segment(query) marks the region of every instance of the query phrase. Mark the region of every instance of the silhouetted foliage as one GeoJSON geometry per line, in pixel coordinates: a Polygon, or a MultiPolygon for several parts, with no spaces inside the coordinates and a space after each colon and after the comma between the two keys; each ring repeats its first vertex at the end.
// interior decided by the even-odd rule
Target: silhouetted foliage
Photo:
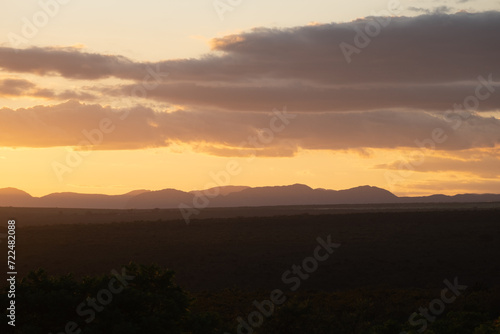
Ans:
{"type": "MultiPolygon", "coordinates": [[[[92,334],[97,333],[122,333],[126,334],[145,333],[201,334],[238,333],[238,316],[245,320],[250,313],[256,310],[251,300],[264,300],[268,292],[256,292],[229,290],[198,293],[195,300],[174,282],[174,272],[156,265],[139,265],[131,263],[118,272],[76,280],[72,274],[50,276],[42,269],[31,272],[17,284],[16,294],[17,308],[15,333],[29,334],[66,333],[92,334]]],[[[281,305],[274,305],[271,316],[264,316],[261,325],[249,329],[256,334],[334,333],[347,334],[386,334],[399,333],[404,330],[411,334],[418,333],[419,328],[410,326],[407,318],[420,306],[424,306],[438,293],[434,290],[412,289],[357,289],[335,292],[305,291],[287,294],[287,300],[281,305]]],[[[433,321],[428,323],[425,334],[500,334],[500,292],[499,288],[476,287],[472,286],[433,321]]],[[[6,289],[0,296],[3,306],[7,301],[6,289]]],[[[7,326],[5,320],[1,326],[7,326]]]]}
{"type": "MultiPolygon", "coordinates": [[[[207,314],[194,315],[188,310],[192,300],[186,292],[174,283],[174,272],[155,265],[144,266],[131,263],[117,273],[125,283],[120,282],[116,275],[110,274],[76,280],[71,274],[60,276],[49,276],[43,269],[33,271],[17,284],[16,295],[17,310],[15,332],[24,334],[53,333],[79,333],[83,334],[104,333],[132,334],[137,333],[180,333],[187,332],[203,334],[217,333],[219,322],[215,316],[207,314]]],[[[6,291],[1,295],[2,305],[7,303],[6,291]]]]}

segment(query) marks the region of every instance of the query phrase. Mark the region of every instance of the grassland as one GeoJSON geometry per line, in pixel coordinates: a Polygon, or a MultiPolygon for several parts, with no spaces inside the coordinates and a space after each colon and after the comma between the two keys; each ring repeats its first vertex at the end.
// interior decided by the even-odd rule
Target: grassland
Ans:
{"type": "MultiPolygon", "coordinates": [[[[208,209],[188,225],[181,219],[178,210],[109,210],[0,208],[2,220],[17,219],[16,262],[20,279],[33,269],[42,268],[54,276],[72,272],[78,277],[105,274],[131,261],[144,264],[154,263],[175,270],[177,283],[191,293],[195,300],[191,308],[194,313],[212,312],[219,320],[217,327],[236,332],[238,324],[235,319],[254,311],[253,301],[269,298],[270,291],[277,289],[284,291],[288,301],[272,318],[267,320],[259,333],[301,333],[307,330],[313,333],[393,333],[402,328],[411,329],[406,318],[420,306],[426,305],[440,294],[445,279],[453,281],[456,276],[461,284],[469,286],[467,295],[448,308],[447,315],[431,325],[442,333],[471,333],[480,326],[492,326],[500,314],[500,208],[498,203],[466,204],[320,206],[219,209],[208,209]],[[282,279],[283,273],[312,255],[318,244],[317,237],[328,238],[342,245],[325,261],[320,262],[318,268],[294,292],[282,279]]],[[[497,333],[492,330],[479,333],[497,333]]]]}
{"type": "MultiPolygon", "coordinates": [[[[133,212],[110,210],[20,209],[4,208],[2,214],[6,218],[15,218],[18,223],[17,238],[18,270],[21,276],[40,266],[55,274],[73,272],[79,275],[103,273],[132,261],[143,263],[156,263],[176,270],[178,283],[193,291],[221,289],[229,287],[248,289],[272,289],[281,285],[281,275],[294,263],[298,264],[314,250],[316,238],[331,235],[333,240],[342,244],[337,252],[304,282],[303,288],[330,291],[354,287],[377,286],[402,287],[429,287],[440,286],[445,278],[459,277],[470,284],[478,282],[489,284],[500,282],[500,265],[498,259],[500,252],[500,209],[475,208],[436,210],[318,214],[305,213],[296,208],[298,214],[262,217],[242,217],[249,213],[242,208],[241,217],[199,219],[187,225],[181,220],[159,220],[164,210],[137,210],[133,212]],[[8,210],[20,210],[23,214],[7,213],[8,210]],[[120,216],[129,218],[119,223],[120,216]]],[[[324,212],[310,207],[309,211],[324,212]]]]}

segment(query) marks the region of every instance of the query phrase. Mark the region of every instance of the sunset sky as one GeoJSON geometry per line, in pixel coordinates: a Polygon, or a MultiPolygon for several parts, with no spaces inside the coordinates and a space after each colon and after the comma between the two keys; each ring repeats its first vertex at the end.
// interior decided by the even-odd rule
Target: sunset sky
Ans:
{"type": "Polygon", "coordinates": [[[500,2],[467,0],[445,1],[381,1],[377,0],[340,2],[328,0],[297,1],[160,0],[131,1],[103,0],[30,0],[4,3],[0,16],[0,188],[16,187],[38,197],[53,192],[121,194],[136,189],[202,190],[233,163],[239,170],[224,184],[258,186],[304,183],[314,188],[344,189],[364,185],[378,186],[399,195],[478,193],[500,193],[500,2]]]}

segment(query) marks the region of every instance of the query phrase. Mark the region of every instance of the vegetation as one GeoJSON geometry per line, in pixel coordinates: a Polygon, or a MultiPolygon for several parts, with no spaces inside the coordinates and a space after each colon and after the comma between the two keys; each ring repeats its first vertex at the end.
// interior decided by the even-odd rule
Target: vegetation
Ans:
{"type": "MultiPolygon", "coordinates": [[[[128,333],[237,334],[241,319],[247,322],[250,315],[259,320],[254,302],[266,301],[275,288],[283,291],[286,302],[273,306],[270,316],[262,316],[262,323],[239,331],[246,334],[341,333],[357,334],[416,333],[423,327],[410,325],[409,316],[441,296],[445,278],[451,282],[457,276],[459,283],[469,286],[432,321],[427,321],[426,334],[499,334],[500,307],[500,268],[497,261],[500,248],[499,209],[475,210],[407,211],[285,215],[268,217],[241,217],[201,219],[186,225],[183,221],[149,220],[149,212],[136,213],[137,222],[114,222],[129,213],[90,212],[89,219],[95,218],[95,224],[78,224],[79,218],[87,215],[64,209],[36,211],[31,218],[16,217],[16,266],[18,282],[16,288],[16,328],[8,327],[6,318],[0,323],[0,333],[57,334],[128,333]],[[342,245],[293,291],[282,279],[283,273],[313,254],[319,237],[329,236],[342,245]],[[126,287],[110,269],[121,271],[121,264],[131,261],[147,265],[130,264],[124,267],[126,287]],[[50,222],[56,216],[67,223],[50,222]],[[30,219],[40,224],[27,224],[30,219]]],[[[0,305],[8,305],[5,289],[0,295],[0,305]]],[[[2,242],[5,255],[8,243],[2,242]]]]}
{"type": "MultiPolygon", "coordinates": [[[[84,334],[101,333],[117,334],[150,333],[177,333],[190,332],[204,334],[219,333],[219,325],[215,317],[202,313],[195,315],[190,312],[191,297],[173,281],[174,272],[155,265],[144,266],[131,263],[124,267],[122,272],[116,271],[120,277],[122,273],[129,279],[123,279],[124,285],[114,274],[86,277],[78,281],[70,274],[59,276],[50,276],[43,270],[33,271],[17,284],[16,294],[17,308],[15,332],[24,334],[53,333],[80,333],[84,334]]],[[[1,295],[2,305],[7,305],[7,289],[1,295]]],[[[4,320],[2,326],[9,327],[4,320]]]]}
{"type": "MultiPolygon", "coordinates": [[[[15,333],[29,334],[48,333],[80,333],[84,334],[101,333],[190,333],[195,334],[238,333],[238,317],[247,320],[250,313],[256,310],[252,300],[263,300],[270,295],[267,291],[247,291],[231,289],[199,293],[192,295],[181,288],[174,282],[174,272],[156,265],[139,265],[132,263],[123,268],[121,273],[127,276],[123,290],[115,273],[78,279],[71,275],[50,276],[43,270],[33,271],[17,284],[16,299],[19,303],[15,333]],[[97,311],[90,317],[89,307],[80,309],[80,316],[77,311],[80,304],[89,305],[88,300],[94,300],[97,311]],[[103,291],[110,290],[110,281],[113,296],[111,300],[105,300],[103,291]]],[[[438,295],[439,291],[427,289],[356,289],[336,292],[306,291],[286,294],[287,299],[283,304],[275,306],[269,316],[264,316],[262,324],[245,331],[240,329],[240,333],[273,334],[324,333],[395,334],[404,330],[410,333],[418,333],[418,327],[412,327],[408,322],[409,315],[438,295]]],[[[500,288],[487,288],[480,286],[472,286],[428,326],[426,334],[500,334],[500,288]]],[[[0,296],[3,306],[7,301],[7,289],[0,296]]]]}

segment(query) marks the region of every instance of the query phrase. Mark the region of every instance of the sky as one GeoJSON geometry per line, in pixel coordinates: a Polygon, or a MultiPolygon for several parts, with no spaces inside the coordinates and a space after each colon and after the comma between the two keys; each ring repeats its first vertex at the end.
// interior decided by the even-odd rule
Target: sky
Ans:
{"type": "Polygon", "coordinates": [[[172,0],[166,1],[28,0],[6,4],[0,14],[0,133],[0,187],[16,187],[38,197],[54,192],[119,194],[138,189],[200,190],[215,185],[269,186],[302,183],[314,188],[345,189],[362,185],[378,186],[401,196],[468,193],[500,193],[500,46],[497,39],[500,28],[500,1],[459,0],[453,1],[304,1],[172,0]]]}

